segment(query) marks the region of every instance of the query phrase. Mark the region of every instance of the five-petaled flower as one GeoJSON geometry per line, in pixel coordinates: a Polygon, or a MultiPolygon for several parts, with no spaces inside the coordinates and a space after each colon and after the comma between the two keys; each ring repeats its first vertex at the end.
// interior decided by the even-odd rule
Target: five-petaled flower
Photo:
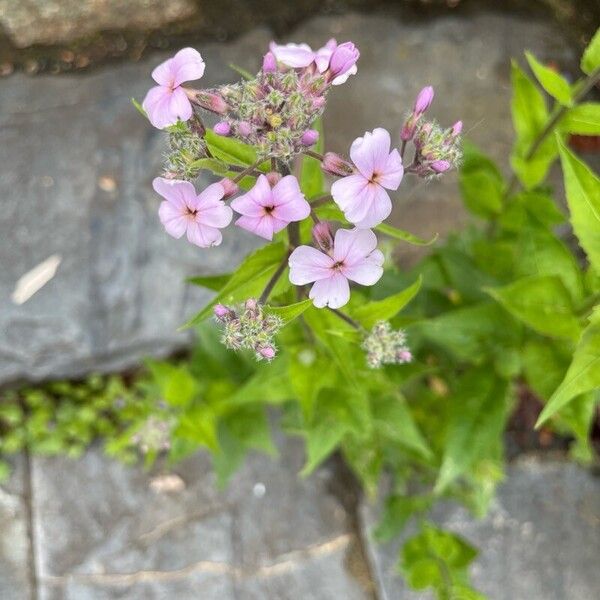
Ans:
{"type": "Polygon", "coordinates": [[[390,151],[391,141],[389,132],[382,128],[377,128],[371,132],[366,132],[363,137],[357,138],[351,145],[350,156],[356,168],[356,172],[333,183],[331,193],[334,200],[344,213],[347,220],[360,228],[369,228],[378,225],[388,217],[392,209],[392,204],[386,189],[397,190],[403,177],[402,159],[397,149],[390,151]]]}
{"type": "Polygon", "coordinates": [[[290,222],[303,220],[310,215],[310,206],[301,191],[296,177],[289,175],[281,178],[272,188],[266,175],[260,175],[255,185],[250,191],[234,200],[231,204],[232,208],[242,216],[236,221],[236,225],[268,240],[272,240],[274,234],[285,228],[290,222]]]}
{"type": "Polygon", "coordinates": [[[178,119],[185,121],[189,120],[193,113],[192,105],[185,91],[181,86],[185,82],[199,79],[204,75],[205,64],[199,52],[191,48],[184,48],[178,52],[171,58],[157,66],[152,72],[152,77],[159,85],[150,89],[145,98],[142,105],[152,125],[160,129],[177,123],[178,119]]]}
{"type": "Polygon", "coordinates": [[[361,229],[346,230],[341,229],[336,232],[332,251],[328,254],[309,246],[300,246],[293,251],[289,259],[289,280],[296,285],[314,283],[309,295],[316,307],[340,308],[348,302],[350,297],[349,280],[367,286],[373,285],[382,277],[384,257],[381,251],[377,249],[377,238],[371,230],[361,229]]]}
{"type": "Polygon", "coordinates": [[[317,70],[321,74],[329,72],[332,85],[339,85],[345,82],[349,76],[357,73],[356,63],[360,55],[358,49],[350,41],[338,45],[337,41],[333,37],[322,47],[315,52],[305,43],[299,44],[291,43],[284,45],[279,45],[274,42],[270,43],[270,50],[278,61],[291,68],[307,68],[314,63],[317,70]]]}
{"type": "Polygon", "coordinates": [[[158,177],[153,180],[153,189],[165,199],[159,206],[159,215],[161,222],[169,234],[176,238],[181,238],[186,232],[188,241],[202,248],[219,245],[223,239],[220,229],[226,227],[231,222],[233,214],[231,209],[221,200],[225,193],[224,187],[218,183],[210,185],[198,195],[190,182],[178,180],[170,180],[158,177]]]}

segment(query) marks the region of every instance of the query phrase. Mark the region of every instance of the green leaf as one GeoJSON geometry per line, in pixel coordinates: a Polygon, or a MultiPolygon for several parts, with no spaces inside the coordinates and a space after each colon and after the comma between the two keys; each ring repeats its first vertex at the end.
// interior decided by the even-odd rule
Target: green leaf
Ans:
{"type": "Polygon", "coordinates": [[[509,312],[525,324],[539,333],[553,337],[578,339],[581,329],[579,321],[574,313],[571,297],[562,280],[555,276],[533,276],[520,279],[501,288],[487,289],[488,293],[493,297],[509,312]]]}
{"type": "Polygon", "coordinates": [[[271,306],[265,307],[267,311],[281,318],[286,325],[302,314],[304,311],[312,305],[312,300],[307,299],[287,306],[271,306]]]}
{"type": "Polygon", "coordinates": [[[205,137],[207,145],[213,156],[227,163],[243,166],[249,166],[257,162],[257,157],[255,149],[251,146],[231,137],[220,136],[216,134],[211,129],[207,129],[205,137]]]}
{"type": "Polygon", "coordinates": [[[502,176],[495,163],[483,154],[473,145],[469,143],[464,143],[464,161],[459,174],[459,181],[464,203],[472,213],[485,218],[490,218],[500,213],[502,209],[504,181],[502,176]]]}
{"type": "Polygon", "coordinates": [[[429,240],[425,240],[403,230],[394,227],[385,223],[382,223],[374,228],[376,230],[395,239],[397,239],[414,245],[425,246],[433,244],[437,240],[438,236],[437,234],[429,240]]]}
{"type": "Polygon", "coordinates": [[[589,136],[600,135],[600,103],[582,103],[570,109],[563,118],[560,123],[560,129],[568,133],[573,134],[585,135],[589,136]]]}
{"type": "MultiPolygon", "coordinates": [[[[311,199],[322,194],[325,186],[324,174],[322,170],[320,161],[312,157],[304,155],[302,158],[300,177],[300,187],[307,199],[311,199]]],[[[316,153],[323,153],[324,139],[323,132],[322,121],[319,117],[313,124],[313,128],[320,132],[319,138],[313,149],[316,153]]]]}
{"type": "Polygon", "coordinates": [[[540,426],[556,413],[563,408],[577,396],[595,390],[600,390],[600,322],[591,322],[584,331],[574,354],[573,359],[562,382],[544,408],[536,424],[536,428],[540,426]]]}
{"type": "Polygon", "coordinates": [[[404,528],[409,519],[415,514],[422,513],[429,509],[432,503],[432,498],[429,496],[402,496],[393,494],[386,498],[383,512],[380,521],[374,531],[374,537],[380,543],[385,543],[390,541],[400,533],[404,528]]]}
{"type": "MultiPolygon", "coordinates": [[[[266,284],[277,269],[285,254],[283,242],[269,244],[249,254],[220,291],[200,312],[186,323],[183,328],[199,323],[211,315],[212,309],[216,303],[235,303],[253,297],[258,297],[266,284]]],[[[284,289],[280,289],[280,293],[289,287],[289,280],[283,280],[284,289]]]]}
{"type": "Polygon", "coordinates": [[[442,461],[434,491],[439,494],[443,492],[449,485],[464,473],[478,460],[486,456],[490,449],[497,445],[503,430],[508,408],[507,397],[507,383],[496,378],[489,368],[483,368],[472,370],[462,377],[458,388],[451,399],[455,406],[448,428],[442,461]]]}
{"type": "Polygon", "coordinates": [[[564,378],[571,356],[567,349],[562,344],[543,339],[538,338],[530,340],[524,347],[522,354],[524,373],[527,383],[540,398],[548,400],[564,378]]]}
{"type": "Polygon", "coordinates": [[[564,106],[571,106],[572,100],[571,88],[568,82],[558,73],[554,70],[542,64],[536,59],[534,55],[529,52],[525,52],[526,57],[530,67],[540,84],[546,92],[564,106]]]}
{"type": "Polygon", "coordinates": [[[567,200],[570,212],[570,218],[574,232],[587,255],[589,261],[597,273],[600,273],[600,179],[559,140],[559,147],[564,177],[567,200]]]}
{"type": "Polygon", "coordinates": [[[195,276],[186,279],[186,282],[197,286],[206,288],[213,291],[218,291],[231,279],[232,273],[213,275],[201,276],[195,276]]]}
{"type": "Polygon", "coordinates": [[[315,427],[306,431],[306,440],[307,460],[301,472],[301,476],[307,476],[334,451],[350,428],[348,424],[342,421],[320,421],[315,427]]]}
{"type": "Polygon", "coordinates": [[[134,98],[132,96],[131,101],[133,105],[143,117],[147,119],[147,114],[140,103],[134,98]]]}
{"type": "Polygon", "coordinates": [[[600,67],[600,27],[594,35],[590,43],[584,51],[581,61],[581,70],[588,75],[591,75],[596,69],[600,67]]]}
{"type": "Polygon", "coordinates": [[[179,367],[165,362],[153,361],[148,361],[147,364],[160,390],[161,397],[164,401],[173,406],[187,406],[197,395],[199,390],[197,381],[187,369],[183,366],[179,367]]]}
{"type": "Polygon", "coordinates": [[[419,278],[409,287],[393,295],[381,300],[368,302],[356,308],[352,313],[353,317],[366,328],[369,329],[375,325],[378,321],[387,321],[391,319],[407,305],[415,296],[421,287],[422,279],[420,275],[419,278]]]}
{"type": "Polygon", "coordinates": [[[224,162],[218,159],[214,158],[202,158],[192,162],[188,168],[192,170],[203,169],[208,170],[215,174],[215,175],[222,176],[226,175],[229,171],[228,165],[224,162]]]}

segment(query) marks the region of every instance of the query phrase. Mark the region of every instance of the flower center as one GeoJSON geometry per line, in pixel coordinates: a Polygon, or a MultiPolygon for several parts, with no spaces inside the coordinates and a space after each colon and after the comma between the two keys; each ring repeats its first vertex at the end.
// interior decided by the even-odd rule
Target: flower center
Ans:
{"type": "Polygon", "coordinates": [[[273,206],[266,206],[265,205],[264,210],[267,215],[269,215],[274,211],[275,207],[273,206]]]}
{"type": "Polygon", "coordinates": [[[186,211],[185,216],[190,217],[188,218],[194,219],[198,213],[199,212],[195,209],[192,209],[188,207],[186,207],[186,211]]]}
{"type": "Polygon", "coordinates": [[[333,269],[337,271],[341,271],[344,266],[344,262],[342,261],[338,261],[333,264],[332,269],[333,269]]]}

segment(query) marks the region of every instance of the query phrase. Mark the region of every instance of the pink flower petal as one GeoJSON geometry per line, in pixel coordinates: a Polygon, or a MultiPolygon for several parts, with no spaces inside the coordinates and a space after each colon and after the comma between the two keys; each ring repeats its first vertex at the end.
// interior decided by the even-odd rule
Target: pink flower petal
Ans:
{"type": "Polygon", "coordinates": [[[296,177],[289,175],[282,178],[273,188],[272,193],[273,203],[275,207],[272,213],[273,217],[287,222],[304,220],[310,213],[310,206],[301,191],[296,177]]]}
{"type": "Polygon", "coordinates": [[[337,41],[333,38],[326,43],[324,47],[320,48],[315,54],[315,61],[317,68],[320,73],[324,73],[328,69],[331,56],[333,52],[337,46],[337,41]]]}
{"type": "Polygon", "coordinates": [[[313,303],[316,307],[321,308],[328,306],[332,308],[339,308],[345,305],[349,301],[350,295],[350,291],[348,281],[340,272],[334,272],[333,276],[326,279],[319,280],[314,283],[309,294],[309,298],[313,300],[313,303]]]}
{"type": "Polygon", "coordinates": [[[342,74],[334,78],[331,82],[332,85],[340,85],[346,82],[348,78],[352,75],[356,74],[358,70],[355,63],[349,70],[342,74]]]}
{"type": "Polygon", "coordinates": [[[159,210],[159,216],[160,220],[168,234],[177,239],[181,238],[185,232],[189,223],[189,219],[185,216],[171,203],[167,201],[163,201],[160,205],[159,210]]]}
{"type": "Polygon", "coordinates": [[[185,92],[182,88],[177,88],[173,90],[170,99],[168,109],[173,119],[173,123],[177,123],[177,117],[183,121],[186,121],[190,119],[193,113],[192,105],[185,92]]]}
{"type": "Polygon", "coordinates": [[[358,223],[365,219],[369,213],[373,211],[373,207],[376,203],[380,193],[383,192],[385,198],[386,194],[382,187],[377,184],[369,183],[364,189],[360,195],[356,197],[354,201],[345,211],[345,216],[348,221],[354,224],[358,223]]]}
{"type": "Polygon", "coordinates": [[[233,216],[233,211],[221,201],[215,201],[211,204],[205,203],[196,216],[196,221],[201,224],[217,228],[223,228],[229,225],[233,216]]]}
{"type": "Polygon", "coordinates": [[[367,209],[362,218],[358,219],[350,218],[348,212],[345,217],[357,227],[363,229],[371,228],[376,226],[383,222],[391,213],[392,209],[392,203],[389,195],[384,188],[378,185],[373,186],[374,193],[372,201],[368,204],[367,209]]]}
{"type": "MultiPolygon", "coordinates": [[[[362,285],[369,286],[374,285],[381,277],[383,273],[384,254],[379,250],[375,249],[366,257],[350,266],[345,266],[342,271],[345,276],[350,280],[354,281],[362,285]]],[[[361,230],[365,232],[370,230],[361,230]]]]}
{"type": "Polygon", "coordinates": [[[223,198],[225,191],[223,187],[220,183],[213,183],[205,188],[201,193],[196,196],[192,209],[199,210],[207,206],[213,206],[215,203],[223,198]]]}
{"type": "Polygon", "coordinates": [[[158,177],[154,179],[152,184],[155,191],[164,198],[178,208],[181,214],[185,214],[187,208],[191,206],[193,209],[193,204],[196,199],[196,194],[194,186],[190,182],[179,180],[171,180],[164,178],[158,177]]]}
{"type": "Polygon", "coordinates": [[[266,176],[260,175],[255,184],[248,192],[232,201],[231,205],[234,210],[240,214],[252,217],[259,217],[265,215],[264,206],[273,206],[273,201],[271,188],[266,176]]]}
{"type": "Polygon", "coordinates": [[[206,248],[219,245],[222,241],[222,235],[219,229],[208,226],[202,225],[194,221],[190,221],[187,228],[187,238],[189,242],[203,248],[206,248]]]}
{"type": "Polygon", "coordinates": [[[360,203],[362,198],[369,194],[368,190],[369,182],[362,174],[355,174],[336,180],[331,187],[331,193],[334,200],[341,210],[345,211],[360,203]]]}
{"type": "Polygon", "coordinates": [[[199,79],[203,76],[205,69],[205,64],[199,52],[192,48],[184,48],[175,54],[170,67],[174,78],[174,86],[179,86],[185,82],[199,79]]]}
{"type": "Polygon", "coordinates": [[[296,44],[292,43],[285,45],[278,45],[271,41],[270,48],[278,61],[289,67],[296,68],[303,68],[309,66],[314,60],[315,54],[307,44],[296,44]]]}
{"type": "Polygon", "coordinates": [[[330,277],[334,263],[333,259],[327,255],[312,247],[303,245],[296,248],[290,256],[289,261],[290,272],[289,275],[290,282],[296,285],[302,285],[330,277]]]}
{"type": "Polygon", "coordinates": [[[171,90],[163,86],[156,86],[150,89],[143,101],[142,106],[147,114],[152,125],[158,129],[162,129],[177,122],[177,116],[172,114],[170,107],[171,97],[171,90]]]}
{"type": "Polygon", "coordinates": [[[266,215],[259,217],[246,216],[244,215],[239,218],[235,223],[235,225],[253,233],[270,241],[273,237],[274,229],[274,223],[272,217],[266,215]]]}
{"type": "Polygon", "coordinates": [[[152,72],[151,76],[159,85],[169,87],[174,87],[175,69],[174,70],[173,58],[170,58],[165,61],[157,66],[152,72]]]}
{"type": "Polygon", "coordinates": [[[370,132],[365,132],[364,137],[355,139],[351,146],[350,155],[352,160],[359,170],[367,179],[371,179],[374,173],[380,174],[384,172],[391,145],[390,135],[384,128],[377,128],[370,132]]]}
{"type": "Polygon", "coordinates": [[[397,190],[402,180],[404,171],[399,151],[394,148],[387,158],[383,173],[378,174],[377,178],[377,182],[385,188],[393,190],[397,190]]]}
{"type": "Polygon", "coordinates": [[[377,248],[377,239],[375,234],[369,229],[354,229],[350,230],[344,229],[340,229],[335,233],[333,257],[336,262],[343,262],[345,266],[351,266],[361,261],[377,248]]]}
{"type": "Polygon", "coordinates": [[[258,203],[247,193],[235,199],[231,202],[231,206],[238,214],[250,217],[262,217],[265,213],[264,207],[258,203]]]}

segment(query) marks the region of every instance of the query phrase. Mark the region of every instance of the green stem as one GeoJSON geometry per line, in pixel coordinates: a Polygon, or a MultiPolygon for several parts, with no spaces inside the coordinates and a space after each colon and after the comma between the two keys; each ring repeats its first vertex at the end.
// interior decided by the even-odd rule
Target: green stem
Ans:
{"type": "Polygon", "coordinates": [[[290,255],[290,250],[285,255],[277,269],[267,284],[258,300],[259,304],[263,304],[267,301],[270,294],[274,288],[285,269],[288,263],[288,259],[290,255]]]}
{"type": "Polygon", "coordinates": [[[262,161],[258,159],[258,161],[248,167],[244,168],[233,180],[234,183],[237,183],[242,180],[245,176],[249,175],[260,165],[262,161]]]}
{"type": "Polygon", "coordinates": [[[315,152],[311,150],[306,150],[302,153],[304,154],[311,157],[323,162],[324,158],[322,154],[315,152]]]}
{"type": "Polygon", "coordinates": [[[312,208],[316,208],[322,205],[327,203],[329,201],[333,200],[331,194],[325,194],[319,197],[318,197],[310,203],[312,208]]]}
{"type": "Polygon", "coordinates": [[[356,321],[346,314],[339,310],[333,308],[327,307],[330,312],[331,312],[351,326],[355,329],[360,331],[365,329],[356,321]]]}
{"type": "Polygon", "coordinates": [[[576,314],[583,317],[599,303],[600,303],[600,292],[594,294],[583,301],[581,305],[575,310],[576,314]]]}

